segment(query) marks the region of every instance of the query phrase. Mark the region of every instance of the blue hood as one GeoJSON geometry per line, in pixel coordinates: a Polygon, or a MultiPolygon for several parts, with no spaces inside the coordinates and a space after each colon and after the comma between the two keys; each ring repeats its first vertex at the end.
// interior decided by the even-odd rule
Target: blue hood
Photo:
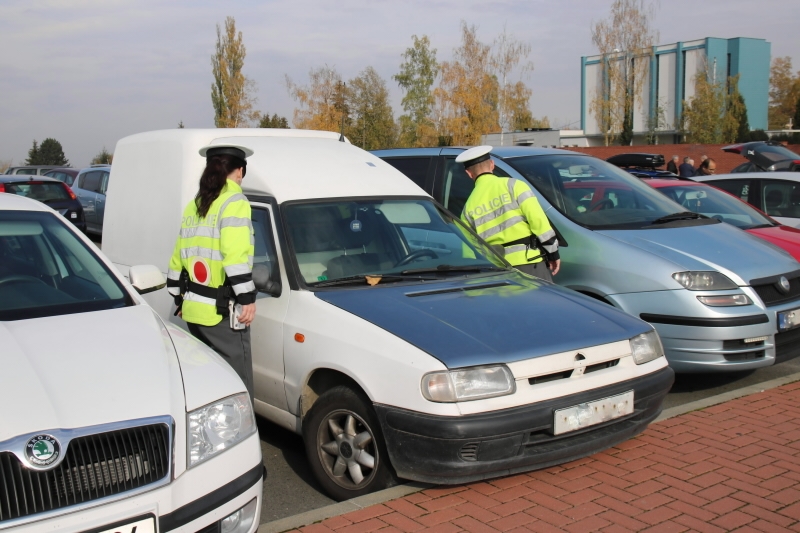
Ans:
{"type": "Polygon", "coordinates": [[[667,228],[632,230],[602,230],[598,232],[619,241],[624,242],[674,263],[679,270],[718,270],[730,277],[739,285],[749,285],[750,280],[788,273],[800,269],[800,264],[786,252],[740,229],[725,223],[707,225],[673,228],[667,228]]]}
{"type": "Polygon", "coordinates": [[[358,289],[343,289],[315,292],[316,297],[357,316],[403,339],[441,361],[449,368],[511,362],[628,339],[652,329],[644,322],[602,303],[569,290],[513,272],[503,274],[410,285],[389,285],[358,289]]]}

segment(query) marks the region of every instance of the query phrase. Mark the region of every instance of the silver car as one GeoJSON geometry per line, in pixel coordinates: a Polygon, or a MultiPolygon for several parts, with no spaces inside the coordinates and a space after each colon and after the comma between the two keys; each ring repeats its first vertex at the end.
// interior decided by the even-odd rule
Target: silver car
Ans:
{"type": "MultiPolygon", "coordinates": [[[[800,355],[800,310],[800,265],[788,253],[718,220],[694,213],[670,200],[627,172],[596,158],[569,151],[523,147],[494,148],[495,174],[529,181],[560,239],[562,267],[554,282],[611,304],[651,323],[660,334],[670,364],[676,372],[735,371],[763,367],[800,355]]],[[[459,214],[474,185],[455,158],[464,148],[390,149],[374,152],[423,187],[452,212],[459,214]]]]}
{"type": "Polygon", "coordinates": [[[93,165],[80,171],[72,184],[72,188],[83,206],[86,220],[86,231],[91,234],[102,235],[108,180],[111,166],[107,165],[93,165]]]}

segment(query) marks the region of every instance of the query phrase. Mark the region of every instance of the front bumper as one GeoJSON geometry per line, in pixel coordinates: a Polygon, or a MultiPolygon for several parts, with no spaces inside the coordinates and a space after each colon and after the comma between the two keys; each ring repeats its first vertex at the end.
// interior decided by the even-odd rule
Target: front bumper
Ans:
{"type": "Polygon", "coordinates": [[[170,483],[143,493],[106,502],[101,499],[86,505],[67,507],[43,516],[32,516],[25,519],[0,523],[0,532],[9,531],[31,533],[45,531],[57,531],[67,533],[106,531],[119,525],[132,523],[139,519],[153,517],[159,533],[172,532],[197,532],[209,527],[214,531],[219,531],[218,522],[256,499],[256,509],[253,524],[248,533],[256,532],[259,522],[265,472],[261,459],[260,440],[256,433],[232,449],[190,470],[184,472],[170,483]]]}
{"type": "Polygon", "coordinates": [[[405,410],[381,404],[375,405],[392,464],[400,478],[439,484],[458,484],[525,471],[543,468],[577,459],[605,449],[628,439],[644,430],[660,413],[663,401],[674,380],[673,369],[666,367],[649,375],[580,393],[520,407],[458,417],[445,417],[405,410]],[[623,393],[634,390],[634,412],[626,417],[561,435],[553,435],[554,413],[559,409],[623,393]]]}

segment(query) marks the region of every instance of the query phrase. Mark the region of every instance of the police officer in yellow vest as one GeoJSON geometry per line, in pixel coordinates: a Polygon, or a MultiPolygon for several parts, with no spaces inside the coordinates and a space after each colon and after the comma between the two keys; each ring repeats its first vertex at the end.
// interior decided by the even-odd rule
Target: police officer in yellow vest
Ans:
{"type": "Polygon", "coordinates": [[[558,273],[560,266],[557,237],[530,186],[524,181],[512,178],[502,178],[493,174],[495,165],[490,156],[492,146],[479,146],[464,151],[456,158],[456,162],[463,163],[468,176],[475,181],[475,187],[465,205],[461,218],[474,229],[479,236],[492,245],[502,245],[505,250],[505,259],[513,266],[522,271],[550,281],[558,273]]]}
{"type": "Polygon", "coordinates": [[[223,356],[243,380],[252,399],[253,395],[253,377],[249,325],[255,317],[256,288],[252,280],[254,241],[250,204],[242,192],[241,184],[246,172],[246,158],[254,153],[246,147],[226,145],[201,147],[200,155],[206,157],[206,166],[200,178],[198,191],[195,197],[184,209],[180,231],[169,266],[167,286],[178,307],[177,311],[188,324],[191,333],[223,356]]]}

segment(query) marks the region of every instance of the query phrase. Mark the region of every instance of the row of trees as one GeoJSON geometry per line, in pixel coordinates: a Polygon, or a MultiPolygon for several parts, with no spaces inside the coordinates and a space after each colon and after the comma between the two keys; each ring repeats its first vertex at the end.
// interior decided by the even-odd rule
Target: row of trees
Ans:
{"type": "MultiPolygon", "coordinates": [[[[549,127],[548,119],[535,120],[528,107],[532,91],[523,80],[534,69],[529,59],[530,47],[504,32],[490,45],[479,41],[476,27],[461,23],[461,45],[454,52],[452,61],[439,62],[427,36],[412,36],[412,45],[403,54],[399,72],[392,77],[404,93],[402,104],[404,112],[396,121],[390,104],[387,83],[373,67],[367,67],[354,78],[346,81],[334,67],[326,65],[310,69],[308,84],[299,84],[286,76],[285,83],[287,90],[297,103],[292,122],[295,127],[341,131],[355,144],[366,149],[397,146],[476,144],[482,135],[490,132],[533,127],[549,127]]],[[[227,17],[222,30],[218,25],[216,49],[211,61],[214,80],[211,91],[216,127],[288,127],[288,119],[256,110],[255,83],[244,75],[242,70],[246,53],[241,32],[236,31],[234,18],[227,17]]]]}
{"type": "Polygon", "coordinates": [[[772,63],[770,73],[770,101],[768,114],[769,128],[774,130],[787,129],[800,129],[800,71],[793,73],[791,57],[775,58],[772,63]]]}

